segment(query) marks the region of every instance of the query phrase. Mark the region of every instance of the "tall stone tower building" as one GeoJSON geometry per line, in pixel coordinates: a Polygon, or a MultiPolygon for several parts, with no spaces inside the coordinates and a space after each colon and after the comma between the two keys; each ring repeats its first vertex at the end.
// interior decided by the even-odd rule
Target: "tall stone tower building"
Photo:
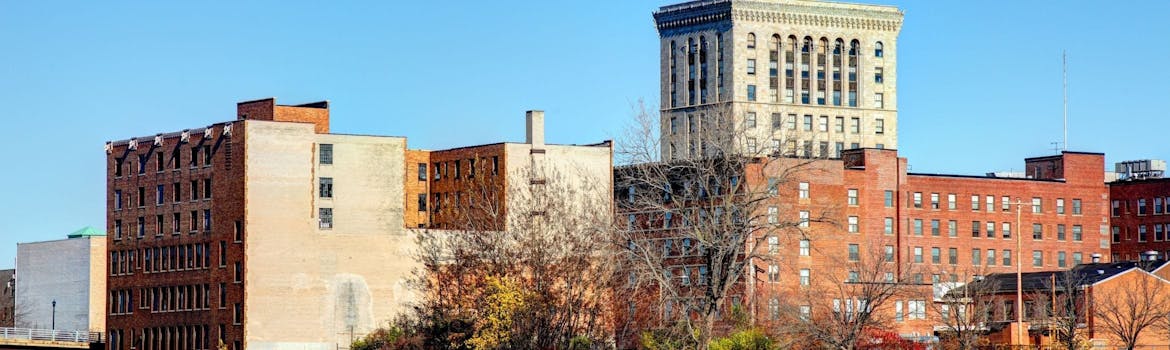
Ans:
{"type": "Polygon", "coordinates": [[[661,7],[654,15],[661,42],[661,108],[662,154],[664,159],[691,157],[708,152],[710,130],[734,130],[735,144],[742,153],[837,158],[845,148],[897,148],[896,43],[904,14],[896,7],[795,0],[702,0],[661,7]]]}

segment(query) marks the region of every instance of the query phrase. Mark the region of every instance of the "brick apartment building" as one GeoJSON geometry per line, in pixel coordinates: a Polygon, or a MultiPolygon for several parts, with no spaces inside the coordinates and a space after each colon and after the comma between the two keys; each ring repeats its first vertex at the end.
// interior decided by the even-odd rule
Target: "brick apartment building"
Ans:
{"type": "Polygon", "coordinates": [[[1110,237],[1112,245],[1112,259],[1117,261],[1126,260],[1139,260],[1148,251],[1158,252],[1162,258],[1166,258],[1170,252],[1170,198],[1170,178],[1151,178],[1125,181],[1116,181],[1108,184],[1109,188],[1110,237]]]}
{"type": "MultiPolygon", "coordinates": [[[[969,281],[973,276],[1001,272],[1013,272],[1018,261],[1025,272],[1067,268],[1090,260],[1093,255],[1108,255],[1106,189],[1103,179],[1103,154],[1067,152],[1054,156],[1025,159],[1025,165],[1034,178],[1009,178],[909,173],[895,150],[859,149],[844,151],[841,159],[813,160],[812,171],[789,173],[782,167],[766,168],[756,176],[745,176],[744,189],[758,189],[779,183],[762,216],[779,215],[792,222],[805,222],[823,212],[823,222],[808,222],[800,237],[756,237],[748,242],[766,242],[772,266],[753,266],[740,295],[727,302],[741,302],[763,324],[785,320],[780,310],[799,312],[806,318],[817,312],[816,301],[800,298],[811,290],[840,306],[849,296],[834,295],[835,285],[853,279],[844,264],[876,255],[895,262],[899,269],[911,270],[895,282],[912,286],[919,296],[901,296],[886,307],[894,328],[904,337],[932,336],[936,316],[930,307],[932,284],[969,281]]],[[[633,228],[644,230],[670,248],[690,245],[671,239],[669,226],[646,222],[666,214],[635,212],[621,206],[622,198],[617,198],[620,219],[635,213],[633,228]]],[[[699,268],[680,265],[668,269],[677,280],[689,282],[704,279],[699,268]]],[[[654,328],[656,324],[628,324],[626,336],[637,335],[636,329],[654,328]]],[[[615,184],[625,183],[620,168],[615,171],[615,184]]],[[[629,309],[657,308],[652,305],[638,305],[629,309]]],[[[679,264],[702,265],[702,260],[679,264]]],[[[625,194],[628,189],[619,188],[614,193],[625,194]]]]}
{"type": "Polygon", "coordinates": [[[505,143],[441,151],[408,150],[403,137],[330,134],[328,102],[280,106],[272,98],[238,103],[236,120],[216,123],[209,126],[107,143],[107,217],[110,272],[108,279],[110,298],[107,322],[110,349],[211,349],[222,343],[232,349],[336,349],[395,317],[415,296],[405,283],[413,266],[414,229],[442,225],[430,209],[460,196],[459,183],[475,177],[499,177],[489,182],[503,184],[500,207],[507,207],[508,194],[520,186],[537,186],[540,171],[519,169],[556,169],[572,166],[582,181],[601,181],[608,190],[612,151],[609,142],[584,146],[544,145],[542,113],[529,113],[528,143],[505,143]],[[427,176],[436,164],[442,178],[427,176]]]}

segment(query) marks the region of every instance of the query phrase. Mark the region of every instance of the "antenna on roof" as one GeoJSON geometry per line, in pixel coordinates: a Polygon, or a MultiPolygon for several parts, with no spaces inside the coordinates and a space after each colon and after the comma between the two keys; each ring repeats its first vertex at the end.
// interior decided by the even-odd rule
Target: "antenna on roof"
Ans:
{"type": "Polygon", "coordinates": [[[1067,52],[1062,49],[1062,70],[1063,102],[1063,135],[1064,139],[1063,146],[1063,150],[1067,151],[1068,147],[1068,90],[1067,67],[1067,52]]]}

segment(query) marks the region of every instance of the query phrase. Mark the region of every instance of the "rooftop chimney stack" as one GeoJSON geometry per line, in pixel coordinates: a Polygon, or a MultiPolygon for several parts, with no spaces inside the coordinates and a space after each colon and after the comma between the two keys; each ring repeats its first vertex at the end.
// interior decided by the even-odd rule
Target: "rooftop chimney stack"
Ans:
{"type": "Polygon", "coordinates": [[[540,147],[544,146],[544,112],[539,110],[530,110],[526,112],[526,143],[527,143],[535,147],[540,147]]]}

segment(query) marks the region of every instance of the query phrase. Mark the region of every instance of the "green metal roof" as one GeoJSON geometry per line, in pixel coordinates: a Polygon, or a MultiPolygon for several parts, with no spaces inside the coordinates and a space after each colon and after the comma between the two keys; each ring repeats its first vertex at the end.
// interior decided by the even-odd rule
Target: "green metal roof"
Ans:
{"type": "Polygon", "coordinates": [[[95,236],[106,236],[106,233],[98,230],[90,226],[85,227],[80,229],[72,233],[67,236],[69,238],[77,238],[95,236]]]}

